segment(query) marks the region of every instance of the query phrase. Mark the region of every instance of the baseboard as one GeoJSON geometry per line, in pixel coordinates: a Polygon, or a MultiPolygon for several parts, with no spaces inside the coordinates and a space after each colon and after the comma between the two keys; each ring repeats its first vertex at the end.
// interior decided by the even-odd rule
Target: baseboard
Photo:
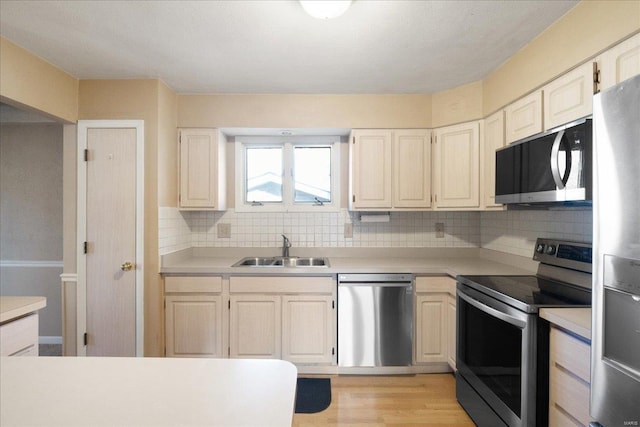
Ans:
{"type": "Polygon", "coordinates": [[[62,336],[39,336],[39,341],[38,339],[39,344],[59,344],[61,345],[63,343],[62,336]]]}

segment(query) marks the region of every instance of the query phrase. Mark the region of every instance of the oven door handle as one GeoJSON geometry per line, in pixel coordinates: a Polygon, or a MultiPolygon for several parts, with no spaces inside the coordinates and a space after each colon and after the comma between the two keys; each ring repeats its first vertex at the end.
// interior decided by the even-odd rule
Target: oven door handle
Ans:
{"type": "Polygon", "coordinates": [[[527,325],[525,321],[522,320],[503,312],[487,305],[474,298],[471,297],[461,292],[458,292],[457,295],[468,303],[480,310],[490,315],[513,325],[523,330],[527,325]]]}

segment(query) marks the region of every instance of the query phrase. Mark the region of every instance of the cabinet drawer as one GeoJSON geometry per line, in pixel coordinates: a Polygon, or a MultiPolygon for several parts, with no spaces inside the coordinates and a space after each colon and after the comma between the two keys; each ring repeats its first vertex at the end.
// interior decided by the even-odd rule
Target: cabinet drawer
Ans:
{"type": "Polygon", "coordinates": [[[591,420],[589,413],[589,396],[590,390],[587,384],[558,366],[553,366],[550,370],[550,386],[549,397],[550,407],[560,408],[572,417],[579,421],[584,425],[588,425],[591,420]]]}
{"type": "Polygon", "coordinates": [[[420,276],[416,278],[415,286],[417,293],[426,292],[448,293],[452,295],[456,295],[456,281],[448,276],[420,276]]]}
{"type": "Polygon", "coordinates": [[[251,293],[255,294],[276,293],[293,293],[297,294],[312,293],[332,293],[335,287],[335,280],[331,277],[309,277],[287,276],[236,276],[230,278],[230,293],[251,293]]]}
{"type": "Polygon", "coordinates": [[[550,403],[549,412],[549,427],[573,427],[571,426],[580,427],[585,427],[581,423],[556,406],[550,403]]]}
{"type": "Polygon", "coordinates": [[[551,328],[550,333],[550,356],[551,366],[558,365],[575,375],[587,383],[590,383],[590,346],[582,341],[574,337],[555,328],[551,328]]]}
{"type": "Polygon", "coordinates": [[[222,290],[222,278],[218,276],[209,277],[201,276],[169,276],[165,278],[165,293],[220,293],[222,290]]]}
{"type": "Polygon", "coordinates": [[[38,335],[38,314],[35,313],[0,326],[0,356],[7,356],[18,355],[18,353],[29,353],[29,355],[37,355],[38,335]],[[35,348],[35,351],[29,348],[31,347],[35,348]]]}

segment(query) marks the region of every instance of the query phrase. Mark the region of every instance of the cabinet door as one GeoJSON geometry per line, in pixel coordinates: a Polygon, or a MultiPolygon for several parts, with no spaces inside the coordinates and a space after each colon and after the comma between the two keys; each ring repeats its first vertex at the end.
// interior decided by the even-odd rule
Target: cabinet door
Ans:
{"type": "Polygon", "coordinates": [[[416,362],[420,363],[429,362],[447,362],[448,358],[447,353],[447,329],[446,325],[447,317],[447,294],[417,294],[416,297],[417,304],[416,309],[416,362]]]}
{"type": "Polygon", "coordinates": [[[505,143],[504,118],[504,111],[502,110],[484,119],[482,145],[481,173],[482,195],[482,206],[487,208],[496,207],[500,207],[503,205],[495,203],[495,166],[496,150],[503,147],[505,143]]]}
{"type": "Polygon", "coordinates": [[[210,295],[171,295],[165,297],[166,347],[166,357],[224,357],[222,346],[222,297],[210,295]]]}
{"type": "Polygon", "coordinates": [[[509,143],[540,133],[543,129],[542,114],[542,91],[537,91],[509,105],[505,109],[505,118],[506,140],[509,143]]]}
{"type": "Polygon", "coordinates": [[[555,80],[544,87],[543,91],[544,119],[543,119],[545,131],[553,128],[573,121],[591,114],[593,109],[592,104],[594,89],[594,63],[588,62],[555,80]]]}
{"type": "Polygon", "coordinates": [[[455,371],[456,369],[456,362],[457,340],[456,336],[457,332],[456,301],[456,298],[450,295],[449,295],[447,299],[448,300],[447,315],[447,328],[448,332],[447,336],[448,344],[448,362],[450,367],[455,371]]]}
{"type": "Polygon", "coordinates": [[[279,359],[281,355],[281,305],[280,296],[266,295],[231,295],[230,300],[230,357],[237,358],[274,358],[279,359]]]}
{"type": "Polygon", "coordinates": [[[435,131],[435,141],[434,145],[435,159],[434,163],[435,173],[435,207],[443,208],[479,207],[479,122],[471,122],[458,125],[441,128],[435,131]]]}
{"type": "Polygon", "coordinates": [[[334,311],[332,307],[333,300],[331,295],[288,295],[282,297],[283,326],[282,337],[282,358],[295,363],[331,363],[333,358],[334,342],[334,311]]]}
{"type": "Polygon", "coordinates": [[[633,76],[640,74],[640,33],[639,33],[606,51],[601,56],[600,72],[601,90],[611,87],[633,76]]]}
{"type": "Polygon", "coordinates": [[[426,130],[398,130],[394,132],[393,152],[394,166],[393,170],[394,182],[393,195],[394,207],[421,208],[431,207],[431,155],[430,132],[426,130]]]}
{"type": "Polygon", "coordinates": [[[219,175],[223,172],[218,169],[225,160],[220,158],[223,145],[218,143],[217,133],[216,129],[180,129],[180,180],[179,187],[180,195],[179,208],[217,209],[222,211],[225,207],[221,197],[224,190],[220,188],[219,175]]]}
{"type": "Polygon", "coordinates": [[[352,135],[350,150],[351,156],[351,187],[350,202],[352,209],[381,208],[391,208],[392,204],[392,131],[374,130],[355,130],[352,135]]]}

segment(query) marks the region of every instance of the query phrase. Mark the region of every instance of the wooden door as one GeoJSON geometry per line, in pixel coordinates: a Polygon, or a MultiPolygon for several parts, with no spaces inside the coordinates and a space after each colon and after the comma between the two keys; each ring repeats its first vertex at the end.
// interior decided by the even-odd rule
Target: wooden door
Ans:
{"type": "Polygon", "coordinates": [[[469,122],[436,130],[436,135],[434,147],[435,155],[435,208],[468,208],[479,207],[479,122],[469,122]]]}
{"type": "Polygon", "coordinates": [[[351,157],[351,166],[350,170],[351,176],[350,206],[353,210],[371,208],[392,208],[392,148],[391,131],[379,130],[355,130],[352,136],[350,149],[351,157]]]}
{"type": "Polygon", "coordinates": [[[166,357],[224,357],[222,349],[222,297],[218,295],[172,295],[165,297],[165,316],[166,328],[165,332],[166,342],[166,357]]]}
{"type": "Polygon", "coordinates": [[[606,51],[601,56],[601,64],[600,77],[601,85],[600,89],[603,90],[613,86],[633,76],[640,74],[640,33],[639,33],[606,51]]]}
{"type": "Polygon", "coordinates": [[[547,85],[543,89],[543,93],[544,117],[543,121],[545,131],[586,116],[592,114],[593,107],[594,80],[593,82],[594,66],[593,62],[587,62],[581,66],[565,74],[547,85]]]}
{"type": "Polygon", "coordinates": [[[334,336],[333,332],[334,328],[332,302],[332,295],[288,295],[282,297],[283,324],[282,341],[282,358],[293,363],[331,363],[333,358],[334,336]]]}
{"type": "Polygon", "coordinates": [[[430,130],[396,130],[394,134],[393,148],[394,182],[393,193],[394,207],[419,208],[427,208],[431,206],[431,155],[430,130]]]}
{"type": "Polygon", "coordinates": [[[87,342],[86,354],[92,356],[136,356],[136,175],[136,154],[137,132],[136,128],[91,128],[87,130],[86,197],[86,320],[87,342]],[[130,268],[124,263],[130,263],[130,268]]]}
{"type": "Polygon", "coordinates": [[[481,175],[482,193],[482,203],[483,207],[500,207],[503,205],[495,203],[495,166],[496,150],[504,146],[505,141],[504,120],[504,112],[501,110],[484,119],[482,146],[481,175]]]}
{"type": "Polygon", "coordinates": [[[237,358],[274,358],[279,359],[281,355],[281,297],[272,295],[231,295],[230,300],[230,357],[237,358]]]}
{"type": "Polygon", "coordinates": [[[416,299],[416,362],[420,363],[433,362],[447,362],[447,330],[446,326],[447,294],[417,294],[416,299]]]}
{"type": "Polygon", "coordinates": [[[505,118],[506,138],[507,144],[536,134],[542,132],[543,128],[542,111],[542,91],[537,91],[520,99],[509,105],[505,108],[505,118]]]}

